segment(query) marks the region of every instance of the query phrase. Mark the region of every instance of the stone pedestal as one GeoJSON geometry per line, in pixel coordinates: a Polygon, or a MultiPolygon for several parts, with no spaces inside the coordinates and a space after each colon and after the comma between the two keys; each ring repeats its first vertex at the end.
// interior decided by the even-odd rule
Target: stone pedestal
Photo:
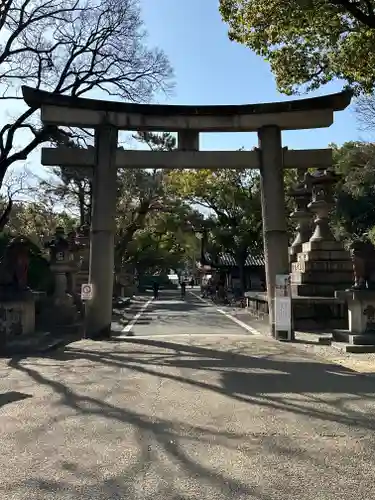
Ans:
{"type": "Polygon", "coordinates": [[[344,290],[351,286],[353,279],[353,273],[350,252],[345,250],[340,242],[336,241],[310,241],[302,245],[302,252],[297,254],[297,262],[292,263],[291,268],[292,295],[308,297],[335,297],[335,290],[344,290]]]}
{"type": "Polygon", "coordinates": [[[362,335],[372,334],[374,337],[374,344],[375,342],[375,291],[373,290],[363,289],[365,290],[354,290],[340,291],[336,292],[336,297],[346,301],[348,306],[349,334],[362,335]]]}
{"type": "Polygon", "coordinates": [[[57,325],[68,325],[77,321],[77,310],[75,306],[73,297],[68,291],[67,275],[71,270],[71,263],[69,262],[60,262],[50,266],[55,275],[55,289],[53,297],[49,300],[50,306],[45,313],[45,318],[49,315],[52,322],[57,325]]]}
{"type": "Polygon", "coordinates": [[[35,329],[35,302],[32,292],[25,293],[22,297],[15,297],[0,301],[0,348],[4,348],[11,338],[34,333],[35,329]]]}
{"type": "Polygon", "coordinates": [[[291,286],[295,305],[294,314],[303,324],[310,325],[310,329],[317,329],[326,328],[330,329],[347,327],[346,301],[335,298],[335,290],[344,290],[351,286],[353,279],[353,273],[350,253],[344,249],[342,243],[336,241],[330,229],[329,218],[330,211],[334,205],[333,188],[339,177],[333,172],[319,169],[313,174],[306,174],[304,181],[307,188],[311,188],[312,196],[312,202],[306,207],[315,215],[313,232],[309,241],[302,244],[301,251],[297,253],[296,262],[291,263],[291,286]],[[301,298],[305,300],[296,300],[301,298]]]}

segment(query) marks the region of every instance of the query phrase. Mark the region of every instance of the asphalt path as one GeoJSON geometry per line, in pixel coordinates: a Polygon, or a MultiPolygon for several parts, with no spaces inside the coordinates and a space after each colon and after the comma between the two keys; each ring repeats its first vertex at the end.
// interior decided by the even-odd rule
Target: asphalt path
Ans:
{"type": "Polygon", "coordinates": [[[217,306],[210,301],[201,299],[199,288],[187,289],[185,298],[181,298],[180,291],[161,290],[158,298],[154,300],[151,294],[145,296],[138,300],[134,300],[132,305],[126,313],[126,321],[120,321],[113,327],[118,337],[134,336],[138,337],[161,336],[182,336],[235,335],[247,333],[253,334],[258,333],[244,322],[234,316],[228,308],[217,306]]]}
{"type": "Polygon", "coordinates": [[[228,311],[205,303],[193,295],[181,302],[175,293],[162,293],[160,299],[150,302],[148,297],[141,298],[129,312],[112,341],[82,340],[42,357],[0,359],[0,498],[7,500],[256,500],[367,500],[375,498],[375,379],[362,376],[303,351],[297,347],[252,334],[228,316],[228,311]]]}

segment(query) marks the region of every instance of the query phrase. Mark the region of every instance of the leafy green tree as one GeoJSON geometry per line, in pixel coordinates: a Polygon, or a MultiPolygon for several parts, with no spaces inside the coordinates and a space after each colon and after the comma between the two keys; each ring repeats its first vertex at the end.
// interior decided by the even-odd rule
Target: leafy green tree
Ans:
{"type": "MultiPolygon", "coordinates": [[[[121,169],[118,174],[118,197],[116,221],[117,225],[116,252],[116,259],[117,265],[121,266],[127,258],[126,254],[127,248],[137,231],[142,230],[146,223],[149,214],[155,212],[173,210],[174,204],[168,191],[168,186],[166,182],[166,174],[164,170],[136,169],[121,169]]],[[[175,140],[171,134],[157,134],[146,132],[141,132],[134,136],[136,140],[145,144],[153,151],[169,151],[175,147],[175,140]]]]}
{"type": "Polygon", "coordinates": [[[15,235],[21,235],[26,237],[35,244],[42,248],[45,241],[54,234],[56,227],[61,226],[70,231],[77,226],[77,219],[63,211],[57,212],[51,207],[44,205],[40,202],[32,202],[14,203],[9,220],[5,228],[5,232],[15,235]]]}
{"type": "Polygon", "coordinates": [[[375,144],[371,143],[357,142],[347,142],[340,147],[333,144],[335,170],[343,176],[336,188],[337,203],[333,212],[333,218],[332,223],[334,231],[339,238],[349,243],[355,238],[362,236],[375,228],[375,144]]]}
{"type": "Polygon", "coordinates": [[[219,249],[234,256],[239,268],[242,287],[246,286],[244,270],[246,260],[250,253],[257,254],[262,253],[262,227],[261,206],[259,184],[259,175],[250,170],[240,170],[224,169],[222,170],[196,170],[172,171],[169,175],[170,182],[177,194],[183,199],[209,210],[210,215],[209,245],[218,253],[219,249]]]}
{"type": "Polygon", "coordinates": [[[149,213],[145,226],[135,234],[133,240],[129,243],[126,254],[126,264],[137,270],[139,276],[148,273],[152,274],[156,272],[165,273],[172,269],[177,271],[192,267],[193,262],[199,257],[200,244],[194,229],[202,218],[200,214],[186,204],[176,203],[173,210],[153,212],[149,213]]]}
{"type": "Polygon", "coordinates": [[[295,93],[299,89],[313,90],[335,79],[345,80],[357,93],[371,93],[375,86],[375,2],[371,0],[305,0],[220,0],[220,14],[229,27],[229,38],[246,46],[269,62],[279,90],[287,94],[295,93]]]}

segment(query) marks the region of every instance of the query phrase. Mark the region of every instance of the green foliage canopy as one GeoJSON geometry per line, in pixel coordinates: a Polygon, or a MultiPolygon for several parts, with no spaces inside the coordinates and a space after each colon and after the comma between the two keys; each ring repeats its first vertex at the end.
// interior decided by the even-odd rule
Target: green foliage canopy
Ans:
{"type": "Polygon", "coordinates": [[[371,93],[375,87],[375,0],[331,0],[220,0],[220,12],[224,21],[229,24],[229,38],[248,47],[270,63],[279,91],[289,95],[301,88],[308,91],[316,89],[334,79],[342,79],[358,93],[371,93]]]}
{"type": "MultiPolygon", "coordinates": [[[[375,228],[375,144],[371,143],[357,142],[348,142],[339,147],[332,144],[334,155],[334,162],[338,173],[342,174],[342,181],[336,186],[337,202],[333,215],[332,225],[337,237],[345,241],[350,242],[353,238],[360,237],[369,232],[373,233],[375,228]]],[[[375,243],[375,238],[372,238],[374,243],[375,243]]]]}
{"type": "Polygon", "coordinates": [[[205,224],[207,232],[207,250],[211,253],[213,258],[221,253],[230,253],[235,259],[239,267],[242,286],[244,286],[244,270],[245,262],[249,254],[258,254],[263,252],[261,205],[259,183],[259,175],[250,170],[219,169],[221,170],[196,170],[172,171],[169,175],[171,186],[180,197],[186,201],[203,207],[209,214],[205,224]]]}

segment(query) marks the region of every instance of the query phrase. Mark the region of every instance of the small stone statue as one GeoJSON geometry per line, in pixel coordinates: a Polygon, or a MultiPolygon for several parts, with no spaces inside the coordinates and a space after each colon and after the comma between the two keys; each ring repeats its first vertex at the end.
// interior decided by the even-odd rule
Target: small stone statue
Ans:
{"type": "Polygon", "coordinates": [[[354,282],[353,289],[375,289],[375,247],[368,239],[366,233],[363,238],[355,240],[350,247],[355,281],[354,282]]]}

